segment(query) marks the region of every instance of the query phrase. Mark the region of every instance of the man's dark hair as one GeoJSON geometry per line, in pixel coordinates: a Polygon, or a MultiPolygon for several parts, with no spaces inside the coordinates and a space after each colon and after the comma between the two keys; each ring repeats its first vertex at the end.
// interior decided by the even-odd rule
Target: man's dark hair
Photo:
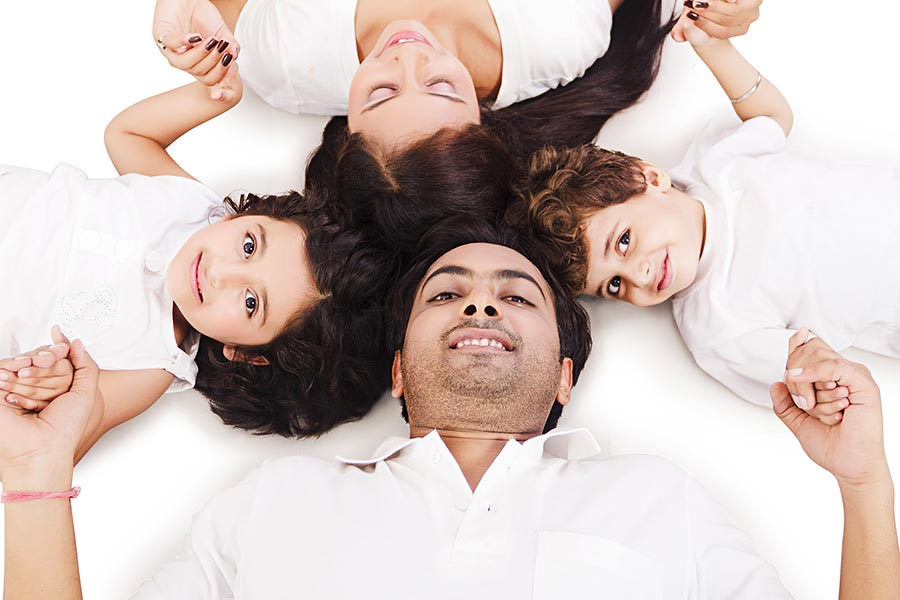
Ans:
{"type": "Polygon", "coordinates": [[[293,192],[279,196],[243,195],[237,203],[230,199],[225,202],[238,217],[258,214],[300,226],[306,234],[305,253],[319,296],[313,306],[295,315],[275,339],[261,346],[235,348],[242,360],[230,361],[223,356],[223,343],[203,336],[199,346],[197,389],[208,397],[211,408],[225,423],[256,433],[298,437],[318,435],[343,422],[358,419],[368,412],[389,384],[391,353],[385,349],[384,304],[395,263],[390,252],[384,251],[347,224],[348,218],[322,194],[293,192]],[[255,365],[245,359],[264,357],[269,365],[255,365]]]}
{"type": "MultiPolygon", "coordinates": [[[[567,356],[573,363],[573,386],[577,381],[591,350],[592,342],[588,315],[584,309],[556,278],[546,259],[529,240],[523,238],[510,228],[463,216],[458,216],[446,220],[431,228],[421,240],[416,257],[401,276],[391,295],[388,314],[390,325],[389,338],[392,350],[402,349],[416,291],[431,265],[442,256],[454,248],[471,243],[486,243],[505,246],[521,254],[536,266],[546,281],[552,294],[560,345],[560,361],[567,356]]],[[[545,432],[555,427],[564,407],[555,401],[544,427],[545,432]]],[[[408,419],[405,401],[401,398],[404,419],[408,419]]]]}

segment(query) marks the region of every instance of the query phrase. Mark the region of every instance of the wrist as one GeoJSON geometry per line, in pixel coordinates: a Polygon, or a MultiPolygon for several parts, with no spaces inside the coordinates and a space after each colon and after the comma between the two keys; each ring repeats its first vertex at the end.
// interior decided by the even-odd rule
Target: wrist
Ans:
{"type": "Polygon", "coordinates": [[[886,461],[882,466],[869,472],[862,476],[849,478],[845,477],[835,476],[839,486],[842,496],[846,498],[854,498],[871,497],[888,495],[893,496],[894,490],[893,482],[886,461]]]}
{"type": "Polygon", "coordinates": [[[74,461],[71,454],[61,453],[56,453],[30,457],[8,462],[3,466],[2,475],[3,488],[5,492],[20,491],[33,491],[46,492],[61,491],[72,487],[74,461]]]}

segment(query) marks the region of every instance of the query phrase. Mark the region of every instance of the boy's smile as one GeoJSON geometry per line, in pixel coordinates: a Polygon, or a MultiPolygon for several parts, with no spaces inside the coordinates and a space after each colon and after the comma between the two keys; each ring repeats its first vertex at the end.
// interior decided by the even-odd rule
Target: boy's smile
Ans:
{"type": "Polygon", "coordinates": [[[621,300],[640,306],[659,304],[690,285],[696,276],[705,233],[705,216],[702,204],[697,200],[672,187],[668,176],[658,168],[648,165],[645,174],[647,181],[646,191],[623,202],[600,210],[587,217],[584,234],[587,246],[588,268],[585,293],[621,300]]]}

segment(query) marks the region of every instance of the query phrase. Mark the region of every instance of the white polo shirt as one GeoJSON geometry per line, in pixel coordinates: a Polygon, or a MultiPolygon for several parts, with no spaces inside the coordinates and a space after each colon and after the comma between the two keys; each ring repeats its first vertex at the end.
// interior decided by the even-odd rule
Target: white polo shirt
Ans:
{"type": "Polygon", "coordinates": [[[417,439],[389,438],[371,459],[327,461],[301,456],[278,459],[263,464],[232,489],[212,500],[198,515],[179,555],[139,589],[136,599],[175,598],[424,598],[642,598],[789,598],[773,568],[759,558],[751,541],[739,530],[720,506],[683,471],[660,457],[628,456],[599,460],[599,448],[587,430],[554,431],[522,443],[510,440],[487,471],[474,493],[437,431],[417,439]]]}

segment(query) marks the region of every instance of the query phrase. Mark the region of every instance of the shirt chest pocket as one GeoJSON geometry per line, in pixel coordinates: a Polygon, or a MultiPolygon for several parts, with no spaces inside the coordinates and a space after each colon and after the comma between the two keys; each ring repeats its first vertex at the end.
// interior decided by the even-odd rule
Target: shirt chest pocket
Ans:
{"type": "Polygon", "coordinates": [[[569,600],[587,599],[652,600],[663,598],[663,581],[660,569],[654,562],[628,547],[600,537],[566,532],[543,531],[539,535],[534,574],[534,600],[565,598],[569,600]]]}

